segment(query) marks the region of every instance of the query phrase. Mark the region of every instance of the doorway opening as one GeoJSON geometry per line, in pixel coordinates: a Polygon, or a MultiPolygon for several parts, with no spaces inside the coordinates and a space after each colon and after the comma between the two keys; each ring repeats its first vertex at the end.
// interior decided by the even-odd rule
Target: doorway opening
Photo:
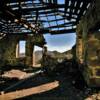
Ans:
{"type": "Polygon", "coordinates": [[[33,66],[36,67],[41,67],[41,63],[42,55],[42,48],[38,46],[34,46],[33,59],[33,66]]]}

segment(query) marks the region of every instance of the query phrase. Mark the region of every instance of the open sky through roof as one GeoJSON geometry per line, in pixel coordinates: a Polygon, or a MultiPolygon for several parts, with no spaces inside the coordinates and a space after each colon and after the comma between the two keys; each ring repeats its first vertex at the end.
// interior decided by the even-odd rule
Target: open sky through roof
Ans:
{"type": "Polygon", "coordinates": [[[46,40],[48,49],[50,51],[54,51],[55,50],[59,52],[63,52],[71,49],[72,47],[76,42],[76,34],[74,33],[69,33],[71,34],[67,34],[55,35],[45,34],[44,36],[46,40]]]}
{"type": "MultiPolygon", "coordinates": [[[[72,47],[76,42],[76,34],[74,33],[70,34],[72,33],[68,34],[64,34],[58,35],[53,35],[47,34],[43,36],[45,37],[47,44],[48,50],[52,51],[57,50],[59,52],[63,52],[71,49],[72,47]]],[[[62,4],[66,1],[64,0],[58,0],[59,5],[60,4],[62,4]]],[[[58,22],[58,24],[61,24],[61,22],[58,22]]],[[[36,48],[37,50],[40,48],[36,48]]]]}
{"type": "MultiPolygon", "coordinates": [[[[46,46],[47,46],[49,51],[55,51],[55,50],[59,52],[64,52],[71,49],[72,47],[76,42],[76,34],[74,33],[67,34],[69,33],[65,34],[53,35],[48,34],[44,34],[44,37],[47,43],[46,46]]],[[[64,20],[60,20],[62,21],[57,21],[57,22],[56,24],[56,22],[56,21],[53,22],[51,22],[49,23],[52,27],[52,25],[55,26],[57,24],[62,24],[65,22],[63,22],[64,20]]],[[[42,18],[44,17],[40,17],[40,19],[42,19],[45,20],[43,19],[48,20],[49,19],[50,20],[54,19],[55,20],[55,16],[50,16],[46,17],[42,18]]],[[[64,4],[65,0],[58,0],[58,4],[64,4]]],[[[35,48],[35,52],[37,50],[41,50],[41,48],[37,46],[35,48]]],[[[64,17],[61,16],[57,16],[56,19],[60,19],[64,17]]],[[[44,23],[45,28],[47,26],[48,27],[49,26],[48,23],[46,23],[44,23]]],[[[53,30],[60,29],[58,28],[54,28],[53,30]]],[[[24,50],[22,46],[22,48],[22,53],[24,50]]],[[[68,19],[65,20],[66,22],[67,20],[68,19]]]]}

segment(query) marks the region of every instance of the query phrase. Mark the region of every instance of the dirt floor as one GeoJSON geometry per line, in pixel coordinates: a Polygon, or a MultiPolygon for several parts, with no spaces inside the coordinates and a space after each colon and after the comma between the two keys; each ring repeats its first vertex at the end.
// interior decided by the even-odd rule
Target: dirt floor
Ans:
{"type": "Polygon", "coordinates": [[[23,79],[29,75],[25,72],[18,70],[13,70],[15,69],[8,71],[3,74],[2,77],[10,78],[14,78],[23,79]]]}
{"type": "MultiPolygon", "coordinates": [[[[7,91],[3,95],[3,92],[0,96],[0,100],[8,100],[8,98],[12,98],[18,100],[100,100],[100,91],[92,91],[92,89],[83,87],[78,86],[78,83],[77,85],[73,84],[74,82],[72,77],[66,75],[62,75],[50,76],[44,74],[41,74],[37,75],[26,80],[19,85],[7,91]]],[[[12,82],[11,81],[7,82],[6,81],[7,85],[4,83],[5,84],[0,84],[1,91],[15,83],[22,80],[21,78],[20,80],[16,80],[12,82]]],[[[17,76],[18,75],[19,75],[19,78],[22,74],[23,76],[23,72],[13,70],[12,74],[12,76],[15,71],[17,76]],[[17,74],[18,72],[19,74],[17,74]]],[[[9,72],[10,74],[9,75],[11,76],[11,73],[9,72]]],[[[80,84],[82,85],[81,82],[80,84]]]]}

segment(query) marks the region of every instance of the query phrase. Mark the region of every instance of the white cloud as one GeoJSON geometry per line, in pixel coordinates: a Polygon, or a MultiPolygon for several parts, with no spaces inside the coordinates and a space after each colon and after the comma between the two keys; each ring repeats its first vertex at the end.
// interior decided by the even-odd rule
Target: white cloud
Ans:
{"type": "Polygon", "coordinates": [[[37,50],[41,51],[43,49],[41,47],[37,46],[35,46],[34,49],[34,51],[38,51],[37,50]]]}
{"type": "Polygon", "coordinates": [[[63,52],[71,49],[74,44],[75,44],[76,40],[76,34],[74,33],[70,34],[72,33],[68,34],[64,34],[58,35],[52,35],[48,34],[44,35],[45,39],[46,39],[47,45],[49,51],[55,51],[55,50],[59,52],[63,52]]]}

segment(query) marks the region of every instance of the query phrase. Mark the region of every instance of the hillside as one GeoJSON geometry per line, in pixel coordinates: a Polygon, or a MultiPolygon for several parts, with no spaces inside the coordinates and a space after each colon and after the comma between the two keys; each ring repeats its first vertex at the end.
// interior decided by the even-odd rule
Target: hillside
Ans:
{"type": "MultiPolygon", "coordinates": [[[[61,53],[57,51],[48,51],[48,55],[49,55],[55,58],[65,58],[69,55],[71,54],[71,50],[68,50],[68,51],[61,53]]],[[[42,57],[42,51],[36,51],[35,54],[36,61],[40,60],[42,57]]]]}

